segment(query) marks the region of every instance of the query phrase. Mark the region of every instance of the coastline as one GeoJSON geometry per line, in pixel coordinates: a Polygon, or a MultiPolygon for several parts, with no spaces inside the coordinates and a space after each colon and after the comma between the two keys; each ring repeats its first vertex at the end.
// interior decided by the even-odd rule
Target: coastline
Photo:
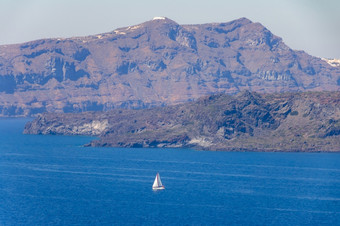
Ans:
{"type": "Polygon", "coordinates": [[[70,113],[46,113],[27,123],[24,132],[30,134],[80,135],[99,137],[84,146],[103,147],[152,148],[191,148],[199,150],[224,151],[303,152],[340,152],[340,97],[339,92],[320,92],[300,93],[266,94],[252,93],[247,91],[234,96],[222,94],[205,97],[193,102],[177,105],[147,109],[136,110],[118,109],[106,112],[87,112],[74,114],[70,113]]]}

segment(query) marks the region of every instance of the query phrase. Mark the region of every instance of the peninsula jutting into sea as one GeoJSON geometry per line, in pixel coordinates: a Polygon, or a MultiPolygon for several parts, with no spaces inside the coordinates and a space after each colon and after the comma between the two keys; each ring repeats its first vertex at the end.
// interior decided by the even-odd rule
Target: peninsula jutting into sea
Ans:
{"type": "Polygon", "coordinates": [[[26,125],[24,133],[39,134],[82,135],[97,136],[101,139],[94,139],[88,146],[117,147],[169,147],[190,148],[206,150],[235,151],[310,151],[314,152],[325,151],[340,151],[340,92],[319,92],[272,94],[261,94],[245,91],[233,96],[222,94],[201,98],[194,102],[172,106],[140,110],[127,110],[119,109],[106,112],[87,112],[75,114],[55,113],[45,113],[26,125]]]}

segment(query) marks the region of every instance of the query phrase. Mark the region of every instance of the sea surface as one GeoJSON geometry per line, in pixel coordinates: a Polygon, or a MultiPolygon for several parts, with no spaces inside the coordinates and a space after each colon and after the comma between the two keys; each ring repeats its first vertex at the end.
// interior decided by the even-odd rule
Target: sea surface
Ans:
{"type": "Polygon", "coordinates": [[[134,149],[112,148],[90,148],[81,146],[95,138],[70,136],[22,135],[23,128],[28,119],[0,119],[0,225],[169,225],[340,225],[340,154],[332,153],[270,153],[236,152],[215,152],[180,149],[134,149]],[[158,171],[166,189],[158,192],[152,191],[151,186],[158,171]]]}

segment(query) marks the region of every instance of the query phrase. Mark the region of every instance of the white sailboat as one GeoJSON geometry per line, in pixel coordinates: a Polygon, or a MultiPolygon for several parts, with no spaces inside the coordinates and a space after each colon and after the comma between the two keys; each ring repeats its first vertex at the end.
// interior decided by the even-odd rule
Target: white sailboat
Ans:
{"type": "Polygon", "coordinates": [[[153,190],[162,190],[166,188],[162,185],[162,184],[159,174],[160,173],[157,173],[152,187],[153,190]]]}

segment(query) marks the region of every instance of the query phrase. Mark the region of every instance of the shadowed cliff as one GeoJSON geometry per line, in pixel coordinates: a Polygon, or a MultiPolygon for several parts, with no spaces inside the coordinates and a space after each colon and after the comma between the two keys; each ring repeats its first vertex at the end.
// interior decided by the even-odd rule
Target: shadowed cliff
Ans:
{"type": "Polygon", "coordinates": [[[221,94],[201,98],[194,102],[172,106],[140,110],[114,110],[106,112],[89,112],[74,114],[45,113],[26,125],[24,133],[38,134],[85,135],[97,136],[101,139],[92,141],[89,145],[94,146],[129,147],[180,147],[209,150],[222,150],[226,151],[235,150],[264,151],[340,151],[340,92],[318,92],[271,94],[262,94],[245,91],[235,96],[221,94]]]}

